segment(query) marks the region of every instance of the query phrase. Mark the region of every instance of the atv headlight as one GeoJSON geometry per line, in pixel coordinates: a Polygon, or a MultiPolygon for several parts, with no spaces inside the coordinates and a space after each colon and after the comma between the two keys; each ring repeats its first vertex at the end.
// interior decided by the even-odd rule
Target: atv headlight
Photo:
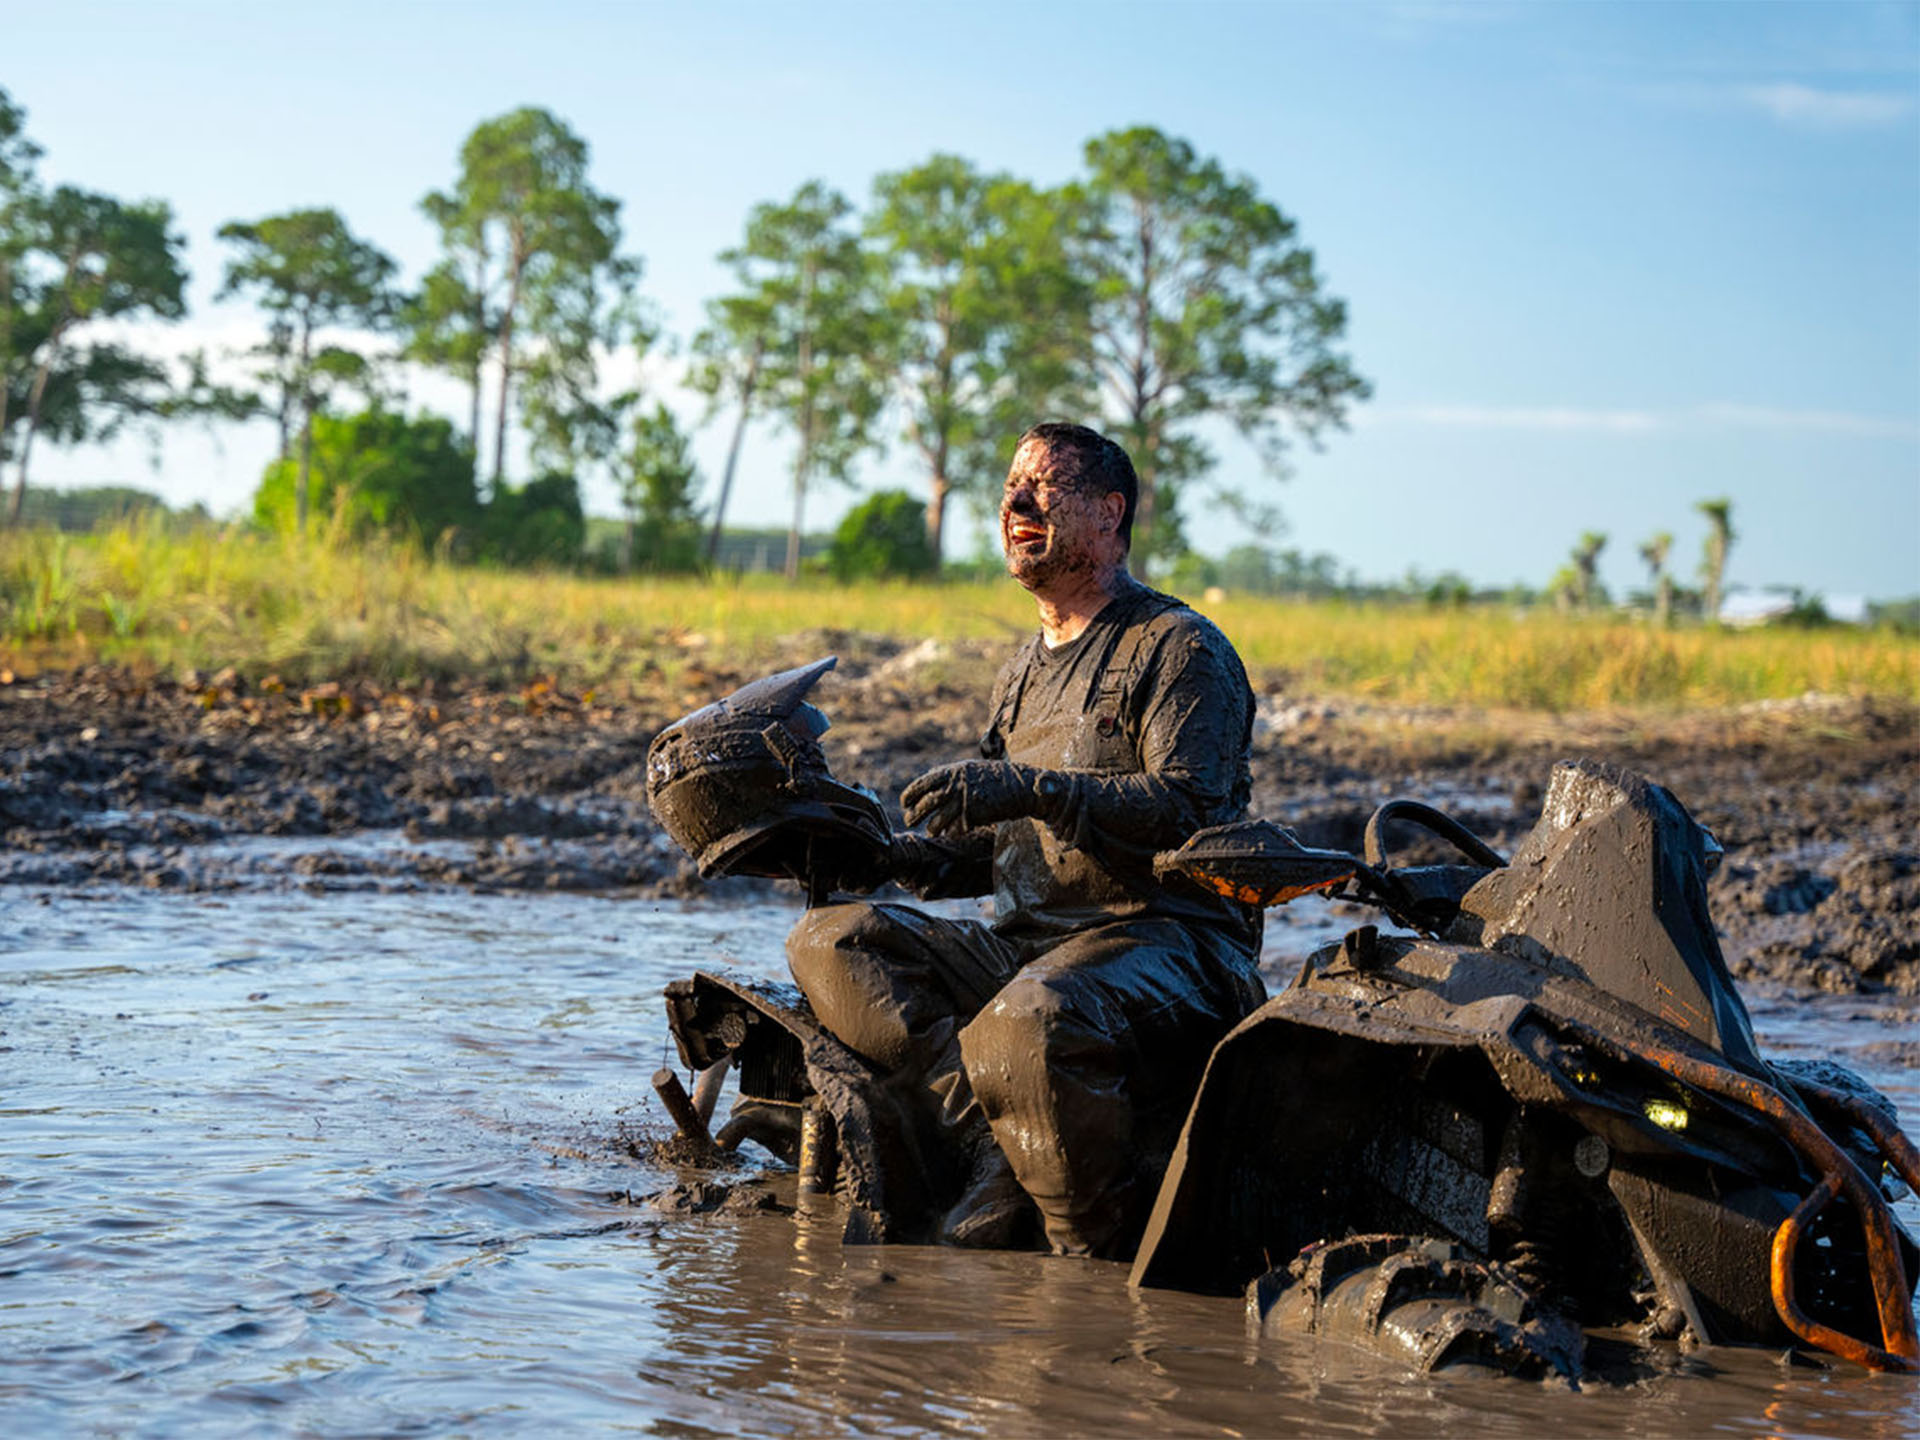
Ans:
{"type": "Polygon", "coordinates": [[[1664,1129],[1677,1132],[1685,1129],[1688,1122],[1688,1112],[1683,1106],[1668,1100],[1652,1099],[1644,1103],[1643,1112],[1650,1121],[1664,1129]]]}

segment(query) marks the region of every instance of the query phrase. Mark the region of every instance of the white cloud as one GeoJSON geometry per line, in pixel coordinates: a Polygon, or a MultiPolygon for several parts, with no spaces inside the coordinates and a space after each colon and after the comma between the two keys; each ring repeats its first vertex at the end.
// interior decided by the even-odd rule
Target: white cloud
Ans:
{"type": "Polygon", "coordinates": [[[1920,420],[1823,410],[1788,409],[1734,404],[1714,404],[1701,407],[1695,413],[1705,422],[1736,428],[1809,431],[1870,438],[1920,440],[1920,420]]]}
{"type": "Polygon", "coordinates": [[[1820,89],[1794,82],[1781,82],[1776,84],[1743,87],[1737,92],[1741,100],[1768,113],[1783,124],[1826,130],[1874,128],[1897,123],[1915,112],[1913,96],[1889,92],[1852,92],[1820,89]]]}

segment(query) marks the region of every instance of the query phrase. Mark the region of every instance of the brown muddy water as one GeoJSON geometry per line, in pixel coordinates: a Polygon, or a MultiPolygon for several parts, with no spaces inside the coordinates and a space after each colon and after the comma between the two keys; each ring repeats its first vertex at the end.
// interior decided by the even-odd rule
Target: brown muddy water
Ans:
{"type": "MultiPolygon", "coordinates": [[[[725,908],[594,896],[244,889],[212,897],[95,886],[0,895],[0,1433],[432,1435],[643,1431],[662,1434],[1532,1434],[1920,1436],[1920,1382],[1736,1351],[1670,1357],[1639,1383],[1575,1392],[1505,1380],[1412,1377],[1334,1345],[1249,1341],[1238,1301],[1128,1290],[1121,1265],[922,1248],[842,1249],[831,1218],[667,1212],[645,1199],[681,1178],[634,1158],[625,1141],[662,1123],[646,1082],[671,1055],[658,992],[665,981],[699,966],[774,972],[794,910],[776,905],[725,908]]],[[[1910,1132],[1920,1131],[1920,1072],[1883,1063],[1906,1026],[1866,1001],[1750,996],[1769,1053],[1836,1054],[1897,1098],[1910,1132]]],[[[1276,977],[1339,921],[1319,910],[1271,927],[1269,952],[1276,977]]],[[[260,848],[263,874],[287,858],[278,841],[260,848]]]]}

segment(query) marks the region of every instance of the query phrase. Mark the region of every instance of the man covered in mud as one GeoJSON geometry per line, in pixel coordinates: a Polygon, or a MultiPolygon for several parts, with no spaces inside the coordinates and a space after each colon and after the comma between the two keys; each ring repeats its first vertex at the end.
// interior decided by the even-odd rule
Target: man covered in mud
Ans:
{"type": "Polygon", "coordinates": [[[944,919],[895,903],[843,903],[811,909],[787,942],[791,970],[819,1018],[841,1041],[892,1076],[924,1077],[924,1097],[950,1142],[966,1149],[972,1178],[940,1231],[948,1243],[999,1247],[1024,1240],[1036,1207],[1055,1252],[1121,1258],[1136,1246],[1152,1193],[1212,1045],[1265,997],[1257,972],[1260,912],[1213,895],[1158,883],[1150,859],[1200,828],[1245,815],[1253,700],[1241,662],[1219,630],[1179,601],[1135,582],[1126,569],[1138,479],[1123,448],[1085,426],[1048,422],[1021,437],[1005,486],[999,521],[1009,572],[1036,598],[1041,628],[998,677],[981,758],[942,766],[911,782],[901,794],[908,822],[927,833],[895,837],[894,877],[924,898],[994,894],[993,923],[944,919]]]}

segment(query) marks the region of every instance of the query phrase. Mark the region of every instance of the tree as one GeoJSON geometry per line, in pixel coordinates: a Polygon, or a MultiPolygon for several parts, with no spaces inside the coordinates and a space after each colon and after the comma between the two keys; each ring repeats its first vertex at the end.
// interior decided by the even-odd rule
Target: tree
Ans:
{"type": "Polygon", "coordinates": [[[817,477],[849,480],[853,460],[872,443],[872,427],[884,400],[885,317],[877,303],[876,268],[847,224],[852,206],[820,181],[809,181],[784,205],[761,203],[750,213],[744,243],[719,257],[732,269],[740,290],[720,303],[720,318],[752,327],[751,333],[726,336],[758,347],[755,388],[766,414],[779,418],[797,437],[785,574],[797,577],[806,494],[817,477]]]}
{"type": "Polygon", "coordinates": [[[580,559],[585,537],[585,525],[577,481],[570,473],[548,472],[522,487],[502,486],[487,501],[484,520],[489,557],[507,565],[571,567],[580,559]]]}
{"type": "Polygon", "coordinates": [[[1700,573],[1703,583],[1703,612],[1709,624],[1717,622],[1720,612],[1726,563],[1735,534],[1731,524],[1731,500],[1725,497],[1697,502],[1695,508],[1707,518],[1710,528],[1704,544],[1700,573]]]}
{"type": "Polygon", "coordinates": [[[26,188],[32,183],[35,163],[43,152],[25,133],[25,110],[13,101],[4,88],[0,86],[0,194],[11,194],[26,188]]]}
{"type": "Polygon", "coordinates": [[[890,490],[876,493],[850,510],[837,528],[827,555],[828,568],[843,582],[856,578],[918,577],[930,574],[938,569],[938,555],[932,550],[926,519],[926,505],[904,491],[890,490]]]}
{"type": "Polygon", "coordinates": [[[1603,596],[1597,577],[1597,561],[1607,543],[1608,537],[1605,533],[1589,531],[1582,534],[1570,557],[1575,579],[1574,601],[1582,611],[1592,611],[1603,596]]]}
{"type": "Polygon", "coordinates": [[[127,202],[72,186],[60,186],[48,195],[29,190],[14,196],[7,209],[9,265],[5,350],[9,384],[17,376],[26,383],[25,430],[18,446],[16,480],[8,511],[9,524],[16,521],[27,481],[32,442],[44,428],[57,438],[72,440],[109,435],[131,415],[165,415],[172,392],[166,367],[106,339],[80,345],[79,335],[98,322],[150,316],[171,321],[185,314],[183,293],[187,277],[180,255],[185,239],[171,230],[172,211],[164,201],[127,202]]]}
{"type": "Polygon", "coordinates": [[[267,362],[259,377],[278,392],[282,459],[289,454],[291,421],[299,419],[299,451],[294,497],[295,528],[305,530],[312,458],[314,417],[337,389],[368,387],[371,366],[361,351],[341,345],[315,343],[319,331],[335,326],[374,330],[390,322],[395,301],[389,286],[397,269],[395,261],[374,245],[353,235],[337,211],[324,208],[299,210],[250,222],[229,222],[217,234],[239,252],[227,265],[220,294],[250,293],[270,318],[269,339],[253,352],[267,362]]]}
{"type": "Polygon", "coordinates": [[[407,353],[455,372],[473,387],[473,437],[478,447],[480,377],[489,351],[498,371],[491,487],[504,484],[506,435],[517,380],[524,382],[518,401],[540,454],[551,461],[574,448],[574,425],[585,422],[604,449],[617,429],[606,414],[593,411],[598,352],[619,347],[639,323],[634,297],[640,262],[620,255],[619,201],[594,190],[587,180],[588,146],[565,123],[546,110],[527,107],[479,124],[462,145],[459,176],[450,190],[426,195],[421,208],[439,228],[447,257],[408,312],[412,331],[407,353]]]}
{"type": "MultiPolygon", "coordinates": [[[[472,452],[450,422],[440,417],[411,418],[376,407],[347,417],[316,413],[311,424],[309,504],[356,536],[377,531],[434,546],[453,536],[475,536],[481,521],[472,452]]],[[[306,523],[299,501],[301,460],[284,455],[268,465],[254,499],[255,520],[276,530],[298,530],[306,523]]]]}
{"type": "Polygon", "coordinates": [[[701,552],[701,519],[694,498],[698,475],[687,436],[681,431],[671,411],[658,403],[651,412],[638,413],[620,479],[626,523],[621,565],[623,571],[638,567],[655,572],[685,572],[697,568],[701,552]]]}
{"type": "Polygon", "coordinates": [[[1664,629],[1671,624],[1673,583],[1666,566],[1673,538],[1669,532],[1659,532],[1640,545],[1639,556],[1647,566],[1654,596],[1654,616],[1656,625],[1664,629]]]}
{"type": "Polygon", "coordinates": [[[1088,402],[1083,367],[1090,289],[1071,264],[1062,216],[1072,210],[1024,182],[1002,174],[983,175],[961,157],[939,154],[915,168],[878,177],[867,227],[886,264],[887,305],[893,317],[891,368],[906,417],[906,435],[928,469],[927,537],[937,564],[941,551],[947,501],[957,486],[978,488],[1004,466],[1011,439],[1038,417],[1082,411],[1088,402]]]}
{"type": "Polygon", "coordinates": [[[33,169],[41,150],[25,135],[25,113],[0,87],[0,460],[7,458],[6,440],[10,402],[17,378],[15,359],[15,320],[24,301],[21,268],[27,250],[28,226],[24,223],[27,204],[36,193],[33,169]]]}
{"type": "Polygon", "coordinates": [[[1191,426],[1205,416],[1226,417],[1253,443],[1268,469],[1281,474],[1288,429],[1314,444],[1328,426],[1343,427],[1348,406],[1372,393],[1335,346],[1347,326],[1345,303],[1323,293],[1312,252],[1297,242],[1295,222],[1260,196],[1251,179],[1228,175],[1218,163],[1156,129],[1141,127],[1099,135],[1086,145],[1089,230],[1080,255],[1093,289],[1093,368],[1140,474],[1140,494],[1134,524],[1134,563],[1142,566],[1177,537],[1180,488],[1211,468],[1212,457],[1191,426]]]}

